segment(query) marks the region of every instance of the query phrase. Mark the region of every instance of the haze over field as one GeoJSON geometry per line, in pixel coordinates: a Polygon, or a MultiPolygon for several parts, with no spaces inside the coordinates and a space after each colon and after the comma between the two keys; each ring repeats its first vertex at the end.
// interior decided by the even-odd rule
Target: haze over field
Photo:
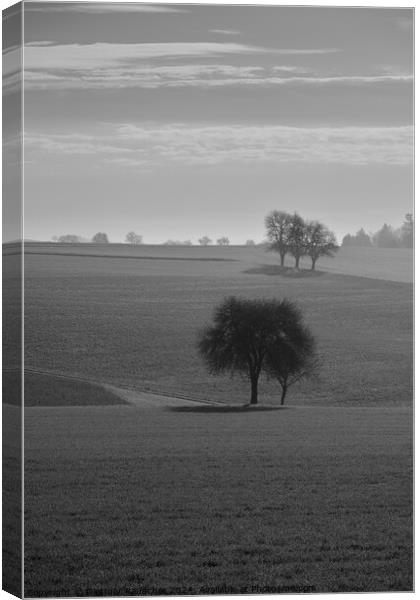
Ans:
{"type": "MultiPolygon", "coordinates": [[[[42,3],[24,0],[25,244],[19,242],[3,244],[4,402],[4,588],[20,597],[67,597],[190,594],[412,591],[413,583],[412,409],[413,405],[413,113],[413,9],[177,5],[71,2],[42,3]],[[21,457],[22,427],[26,452],[21,457]]],[[[19,5],[10,8],[17,32],[5,27],[5,164],[9,177],[5,185],[7,242],[18,237],[19,222],[10,230],[13,212],[19,208],[19,5]]]]}
{"type": "MultiPolygon", "coordinates": [[[[25,237],[44,240],[72,231],[89,238],[93,231],[107,231],[112,242],[122,241],[131,227],[143,235],[148,244],[170,239],[188,239],[207,234],[214,239],[227,234],[233,244],[249,238],[260,240],[264,234],[263,217],[271,208],[299,212],[327,223],[339,237],[363,227],[376,231],[385,221],[397,226],[412,204],[412,94],[412,9],[325,8],[167,5],[46,4],[29,2],[25,4],[25,237]]],[[[8,94],[14,94],[15,80],[12,73],[6,82],[8,94]]],[[[12,48],[5,57],[13,58],[12,48]]]]}

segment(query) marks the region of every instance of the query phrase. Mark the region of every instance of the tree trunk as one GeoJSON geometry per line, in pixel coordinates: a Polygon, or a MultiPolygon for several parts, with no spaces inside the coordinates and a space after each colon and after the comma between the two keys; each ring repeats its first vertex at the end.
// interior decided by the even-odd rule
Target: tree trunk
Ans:
{"type": "Polygon", "coordinates": [[[295,268],[298,269],[299,269],[300,256],[296,256],[295,259],[295,268]]]}
{"type": "Polygon", "coordinates": [[[281,253],[280,256],[281,267],[284,267],[285,254],[281,253]]]}
{"type": "Polygon", "coordinates": [[[315,269],[316,258],[312,258],[312,263],[311,270],[314,271],[315,269]]]}
{"type": "Polygon", "coordinates": [[[254,377],[252,378],[251,379],[251,396],[250,403],[251,405],[256,404],[257,404],[258,400],[258,378],[254,377]]]}
{"type": "Polygon", "coordinates": [[[282,388],[281,405],[283,406],[284,404],[287,391],[287,387],[285,384],[282,388]]]}

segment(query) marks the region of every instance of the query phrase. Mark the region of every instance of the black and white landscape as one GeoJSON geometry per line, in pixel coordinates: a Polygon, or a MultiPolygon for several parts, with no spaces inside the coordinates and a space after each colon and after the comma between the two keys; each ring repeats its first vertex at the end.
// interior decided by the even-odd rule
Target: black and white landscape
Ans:
{"type": "MultiPolygon", "coordinates": [[[[25,2],[24,259],[25,458],[24,583],[27,597],[261,593],[412,591],[412,507],[413,11],[408,9],[32,2],[25,2]]],[[[5,80],[4,94],[16,94],[14,74],[5,80]]],[[[5,281],[14,279],[5,257],[5,281]]],[[[17,373],[5,371],[11,387],[17,373]]]]}

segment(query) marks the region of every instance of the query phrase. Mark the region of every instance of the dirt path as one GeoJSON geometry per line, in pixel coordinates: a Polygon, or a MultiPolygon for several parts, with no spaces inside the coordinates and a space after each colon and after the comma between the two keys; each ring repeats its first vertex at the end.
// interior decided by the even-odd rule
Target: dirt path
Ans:
{"type": "Polygon", "coordinates": [[[183,397],[179,397],[164,393],[154,393],[130,387],[119,387],[89,378],[63,374],[52,371],[29,368],[25,368],[25,372],[49,376],[62,379],[88,383],[95,386],[105,389],[132,405],[140,407],[149,408],[176,407],[184,407],[202,405],[218,405],[218,403],[208,401],[196,400],[192,398],[183,397]]]}
{"type": "Polygon", "coordinates": [[[106,384],[103,387],[127,402],[133,405],[145,408],[178,407],[182,406],[213,405],[218,405],[215,403],[206,402],[202,401],[186,399],[140,391],[139,390],[119,388],[106,384]]]}

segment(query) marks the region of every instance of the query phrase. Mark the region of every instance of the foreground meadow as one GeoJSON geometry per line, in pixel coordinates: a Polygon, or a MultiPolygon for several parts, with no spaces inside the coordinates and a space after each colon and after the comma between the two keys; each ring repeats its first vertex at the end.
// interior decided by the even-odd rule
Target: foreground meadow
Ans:
{"type": "Polygon", "coordinates": [[[411,410],[402,408],[289,408],[272,411],[219,413],[199,406],[187,410],[106,406],[102,407],[30,408],[25,410],[25,575],[27,596],[127,595],[177,593],[193,593],[411,590],[412,528],[411,410]]]}

